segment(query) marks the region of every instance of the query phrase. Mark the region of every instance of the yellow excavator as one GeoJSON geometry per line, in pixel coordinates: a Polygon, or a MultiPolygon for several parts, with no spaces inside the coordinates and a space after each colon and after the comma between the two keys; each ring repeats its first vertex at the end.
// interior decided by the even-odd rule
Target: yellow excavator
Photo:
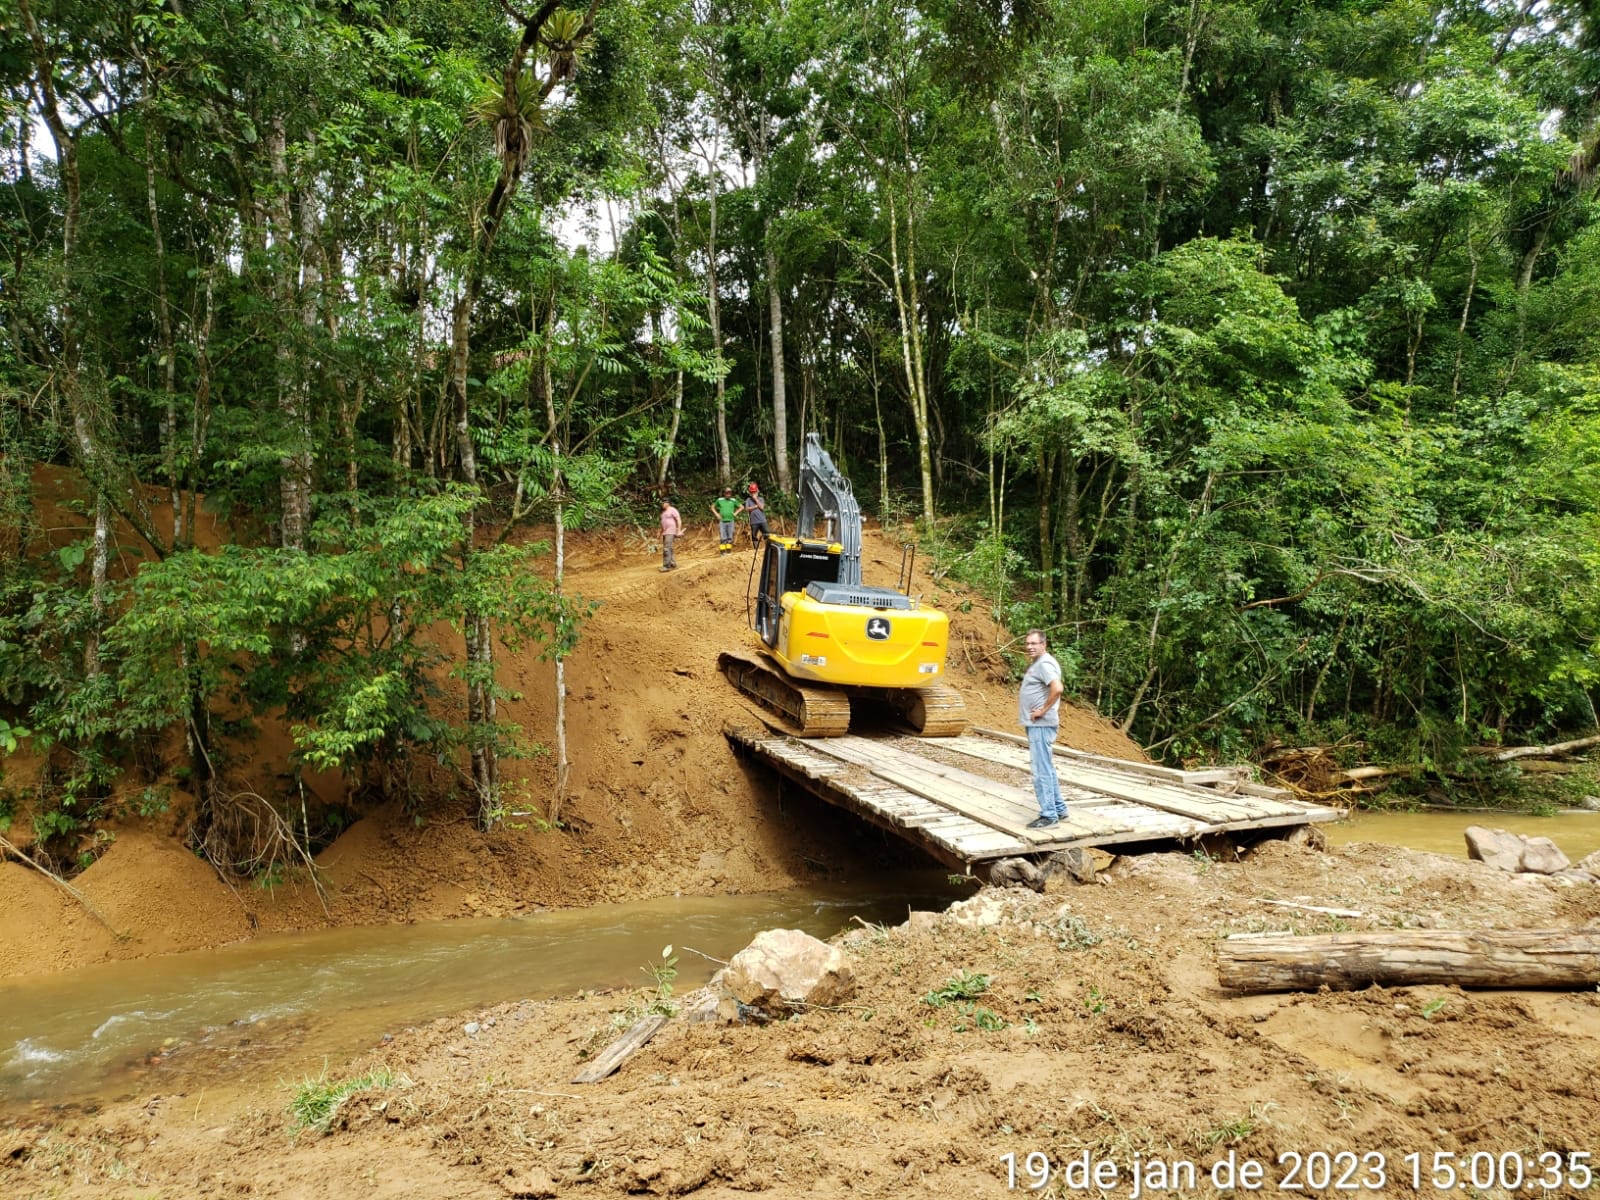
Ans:
{"type": "Polygon", "coordinates": [[[892,589],[862,584],[862,519],[849,482],[837,469],[815,432],[806,436],[799,477],[799,511],[796,536],[768,536],[752,590],[751,625],[757,636],[756,655],[722,652],[718,665],[737,688],[789,719],[804,737],[839,736],[849,731],[852,698],[874,711],[896,714],[923,736],[955,736],[966,728],[965,707],[960,692],[944,683],[949,625],[947,614],[908,594],[909,562],[903,562],[901,587],[892,589]]]}

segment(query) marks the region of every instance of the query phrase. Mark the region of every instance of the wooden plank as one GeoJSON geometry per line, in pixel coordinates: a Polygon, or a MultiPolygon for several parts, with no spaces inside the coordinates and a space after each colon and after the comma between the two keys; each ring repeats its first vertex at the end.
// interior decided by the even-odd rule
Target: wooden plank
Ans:
{"type": "MultiPolygon", "coordinates": [[[[870,771],[878,778],[884,778],[877,770],[883,767],[904,766],[915,769],[923,769],[925,764],[886,754],[865,740],[849,739],[833,739],[828,752],[846,761],[870,771]]],[[[1017,804],[1017,789],[989,780],[982,780],[984,786],[970,788],[973,792],[995,799],[1003,804],[1017,804]]],[[[1021,806],[1024,812],[1031,808],[1030,804],[1021,806]]],[[[966,784],[968,780],[958,779],[959,783],[966,784]]]]}
{"type": "MultiPolygon", "coordinates": [[[[1088,764],[1097,764],[1120,770],[1192,785],[1242,783],[1252,781],[1249,768],[1241,766],[1228,766],[1189,770],[1095,754],[1069,747],[1057,745],[1053,747],[1054,753],[1088,764]]],[[[1027,745],[1027,737],[985,727],[974,726],[971,733],[983,738],[995,738],[1027,745]]],[[[951,739],[958,742],[963,738],[951,739]]]]}
{"type": "MultiPolygon", "coordinates": [[[[950,781],[914,768],[905,770],[882,766],[873,768],[875,775],[979,823],[1033,844],[1059,840],[1060,834],[1054,831],[1029,830],[1024,827],[1037,813],[1030,794],[975,776],[969,778],[981,781],[985,788],[965,793],[950,785],[950,781]]],[[[827,752],[849,761],[872,767],[874,763],[900,761],[875,752],[876,747],[862,738],[830,739],[827,752]]],[[[1094,830],[1075,826],[1073,833],[1092,836],[1094,830]]]]}
{"type": "MultiPolygon", "coordinates": [[[[786,737],[744,737],[729,731],[730,739],[825,800],[916,844],[949,867],[970,868],[974,863],[1008,855],[1042,853],[1065,847],[1193,838],[1205,833],[1299,824],[1339,816],[1335,810],[1258,801],[1259,806],[1185,783],[1084,767],[1065,754],[1057,758],[1063,796],[1069,806],[1069,821],[1041,831],[1024,828],[1035,812],[1031,789],[964,770],[942,757],[929,757],[920,741],[849,737],[802,743],[786,737]]],[[[981,752],[967,756],[1015,770],[1020,785],[1029,777],[1025,747],[1003,741],[962,738],[939,740],[937,747],[965,752],[951,743],[976,743],[981,752]]]]}
{"type": "MultiPolygon", "coordinates": [[[[1078,767],[1068,761],[1057,762],[1057,772],[1065,795],[1069,786],[1090,791],[1101,797],[1106,796],[1208,822],[1220,820],[1231,821],[1269,815],[1285,815],[1298,812],[1296,808],[1283,807],[1281,812],[1270,811],[1270,802],[1257,802],[1262,808],[1202,793],[1151,779],[1119,777],[1113,772],[1078,767]]],[[[1002,764],[1027,770],[1026,755],[1008,747],[1000,752],[1008,760],[1002,764]]],[[[959,743],[964,739],[948,739],[959,743]]]]}
{"type": "Polygon", "coordinates": [[[1201,789],[1190,789],[1149,779],[1122,777],[1111,771],[1063,762],[1056,767],[1062,778],[1092,789],[1151,807],[1211,822],[1233,821],[1297,813],[1298,809],[1263,800],[1244,801],[1237,797],[1216,797],[1194,794],[1201,789]]]}
{"type": "MultiPolygon", "coordinates": [[[[1160,794],[1175,802],[1178,795],[1187,795],[1211,803],[1231,801],[1245,809],[1249,816],[1280,816],[1305,811],[1305,806],[1294,801],[1289,793],[1241,780],[1216,788],[1196,786],[1196,778],[1205,772],[1187,772],[1093,755],[1056,744],[1052,749],[1055,756],[1091,775],[1148,775],[1153,785],[1161,789],[1160,794]]],[[[965,736],[947,740],[955,751],[985,758],[983,739],[965,736]]],[[[983,730],[983,738],[998,738],[1008,746],[1015,745],[1026,750],[1026,738],[993,730],[983,730]]],[[[1008,763],[1018,763],[1019,759],[1006,759],[1008,763]]]]}
{"type": "Polygon", "coordinates": [[[996,816],[1004,816],[1014,808],[1025,822],[1038,814],[1031,792],[974,774],[902,753],[870,743],[857,743],[839,747],[838,752],[878,773],[882,769],[934,777],[948,782],[965,792],[997,801],[996,816]]]}
{"type": "Polygon", "coordinates": [[[1036,845],[1058,841],[1064,837],[1081,837],[1113,834],[1126,831],[1128,826],[1100,820],[1089,822],[1071,817],[1055,826],[1040,830],[1028,829],[1026,824],[1037,816],[1037,809],[1030,805],[1025,819],[1009,815],[996,816],[989,805],[971,799],[952,789],[943,781],[921,777],[912,772],[900,772],[884,767],[878,773],[908,789],[964,814],[979,822],[1005,831],[1036,845]]]}
{"type": "Polygon", "coordinates": [[[667,1022],[668,1018],[658,1014],[652,1014],[636,1022],[572,1079],[573,1084],[597,1083],[615,1072],[625,1060],[651,1040],[667,1022]]]}
{"type": "MultiPolygon", "coordinates": [[[[876,774],[934,802],[957,810],[979,821],[1012,832],[1034,843],[1059,839],[1053,832],[1026,830],[1026,825],[1038,815],[1033,793],[982,777],[883,748],[874,743],[839,746],[838,752],[873,766],[876,774]]],[[[1073,828],[1086,833],[1113,833],[1127,827],[1114,821],[1076,819],[1073,828]]]]}
{"type": "MultiPolygon", "coordinates": [[[[1253,804],[1171,782],[1120,773],[1117,769],[1081,765],[1063,756],[1058,756],[1057,773],[1064,786],[1069,782],[1116,798],[1163,809],[1202,820],[1237,820],[1269,815],[1280,815],[1299,810],[1286,807],[1279,813],[1270,801],[1257,801],[1253,804]]],[[[1028,760],[1021,748],[1001,750],[1009,759],[1008,765],[1025,766],[1028,760]]]]}

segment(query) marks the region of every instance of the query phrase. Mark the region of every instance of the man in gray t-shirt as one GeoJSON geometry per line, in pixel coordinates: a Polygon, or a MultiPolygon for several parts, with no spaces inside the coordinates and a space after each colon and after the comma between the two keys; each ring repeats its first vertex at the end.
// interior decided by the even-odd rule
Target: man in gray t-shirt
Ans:
{"type": "Polygon", "coordinates": [[[1018,717],[1028,736],[1032,781],[1041,816],[1029,823],[1029,828],[1046,828],[1067,817],[1067,809],[1062,797],[1051,750],[1059,725],[1059,702],[1063,689],[1061,668],[1056,659],[1048,652],[1046,635],[1034,628],[1025,637],[1025,649],[1031,661],[1020,685],[1018,717]]]}

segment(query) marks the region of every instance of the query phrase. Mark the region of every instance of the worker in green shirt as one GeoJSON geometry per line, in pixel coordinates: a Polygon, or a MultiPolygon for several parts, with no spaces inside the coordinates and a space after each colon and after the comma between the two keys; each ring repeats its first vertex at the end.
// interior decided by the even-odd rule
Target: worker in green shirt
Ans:
{"type": "Polygon", "coordinates": [[[712,501],[711,508],[719,523],[719,552],[723,554],[730,553],[733,546],[736,514],[740,511],[740,502],[734,498],[731,487],[723,487],[721,496],[712,501]]]}

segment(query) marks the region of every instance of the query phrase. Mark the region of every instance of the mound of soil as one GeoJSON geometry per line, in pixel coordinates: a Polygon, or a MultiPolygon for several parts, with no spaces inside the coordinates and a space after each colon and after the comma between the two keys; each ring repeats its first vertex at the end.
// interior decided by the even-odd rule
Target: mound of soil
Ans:
{"type": "MultiPolygon", "coordinates": [[[[642,531],[568,536],[565,587],[598,605],[565,669],[571,785],[558,830],[540,827],[551,808],[555,773],[552,755],[505,763],[511,826],[485,835],[476,828],[473,798],[453,782],[423,781],[448,790],[414,818],[395,806],[364,814],[319,856],[321,892],[293,872],[270,887],[222,880],[181,847],[183,805],[161,819],[117,829],[115,843],[74,882],[122,939],[45,880],[17,864],[0,864],[0,902],[0,930],[0,978],[68,969],[94,962],[219,945],[260,932],[496,915],[667,895],[770,891],[922,859],[835,809],[787,792],[780,807],[775,781],[738,763],[722,735],[723,724],[758,711],[728,685],[715,666],[719,651],[750,645],[746,601],[753,557],[748,550],[720,557],[712,530],[701,527],[679,540],[677,572],[661,573],[658,548],[642,531]]],[[[913,588],[952,614],[951,682],[964,691],[974,721],[1012,728],[1015,700],[1001,648],[1004,637],[971,594],[918,570],[913,588]]],[[[532,740],[550,742],[554,725],[554,666],[528,647],[500,651],[501,678],[523,696],[501,708],[532,740]]],[[[235,786],[269,796],[282,789],[290,744],[282,729],[266,725],[229,778],[235,786]]],[[[1062,740],[1079,748],[1137,758],[1140,751],[1096,714],[1064,706],[1062,740]]],[[[867,582],[893,583],[901,554],[892,538],[869,528],[863,548],[867,582]]],[[[343,800],[336,780],[310,781],[323,800],[343,800]]],[[[41,490],[65,490],[70,478],[38,480],[41,490]]]]}

